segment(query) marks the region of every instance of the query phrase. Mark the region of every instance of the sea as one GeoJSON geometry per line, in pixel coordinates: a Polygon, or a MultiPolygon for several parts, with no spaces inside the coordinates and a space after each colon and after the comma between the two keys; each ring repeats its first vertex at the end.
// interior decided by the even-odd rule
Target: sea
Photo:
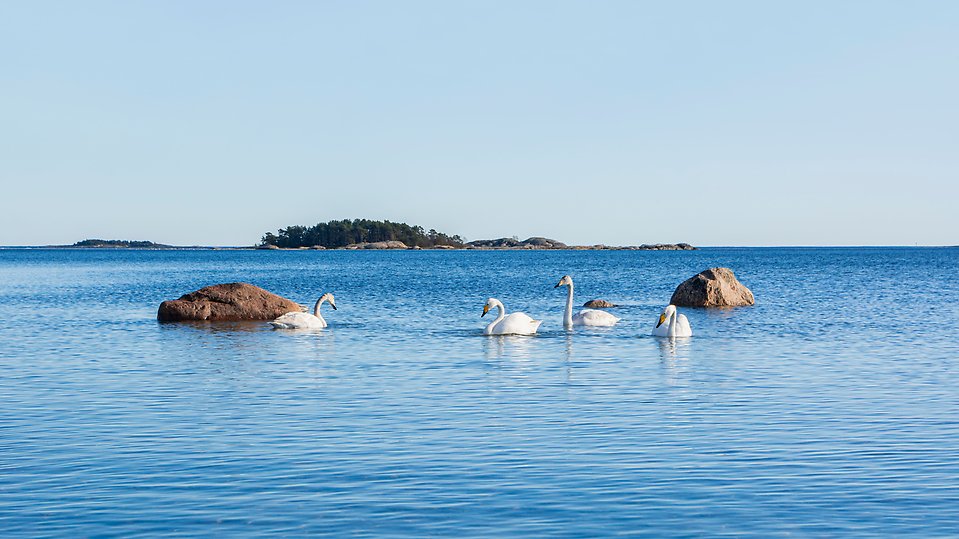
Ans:
{"type": "Polygon", "coordinates": [[[959,537],[959,248],[705,248],[693,251],[319,251],[6,249],[0,251],[0,532],[3,537],[564,537],[959,537]],[[160,323],[155,319],[159,303],[214,283],[248,282],[309,306],[324,292],[334,293],[338,310],[323,310],[330,327],[311,331],[273,330],[266,322],[160,323]],[[731,268],[756,297],[755,306],[726,309],[684,309],[695,335],[687,339],[653,338],[649,333],[678,283],[716,265],[731,268]],[[577,305],[595,297],[613,301],[621,322],[613,328],[562,328],[565,289],[553,287],[565,273],[574,277],[577,305]],[[482,307],[489,296],[545,322],[536,336],[483,337],[482,307]]]}

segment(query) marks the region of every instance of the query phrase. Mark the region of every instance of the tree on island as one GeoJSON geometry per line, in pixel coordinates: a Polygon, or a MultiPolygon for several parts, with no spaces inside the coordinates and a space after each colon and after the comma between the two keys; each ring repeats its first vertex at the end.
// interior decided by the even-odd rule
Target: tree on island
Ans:
{"type": "Polygon", "coordinates": [[[261,239],[261,244],[287,248],[309,247],[318,245],[328,248],[336,248],[358,243],[389,241],[399,241],[411,247],[434,247],[442,245],[446,246],[463,247],[464,239],[457,235],[448,235],[431,229],[427,232],[423,227],[387,221],[375,221],[364,219],[344,220],[332,220],[326,223],[319,223],[311,227],[296,225],[280,229],[274,234],[268,231],[261,239]]]}

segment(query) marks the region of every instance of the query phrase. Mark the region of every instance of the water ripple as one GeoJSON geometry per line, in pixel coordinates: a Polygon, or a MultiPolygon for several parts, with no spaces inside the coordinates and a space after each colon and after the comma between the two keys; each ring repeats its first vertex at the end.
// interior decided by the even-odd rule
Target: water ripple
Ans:
{"type": "Polygon", "coordinates": [[[956,249],[707,249],[690,253],[561,252],[467,253],[0,251],[0,363],[0,528],[6,536],[56,537],[165,535],[414,537],[779,536],[959,536],[959,419],[959,312],[956,249]],[[333,290],[339,300],[329,328],[314,332],[278,332],[262,324],[158,324],[154,318],[158,302],[210,283],[246,280],[308,304],[320,291],[333,290]],[[697,337],[673,341],[647,337],[651,322],[678,281],[714,264],[731,266],[760,299],[754,308],[713,312],[686,310],[697,337]],[[622,324],[607,330],[566,332],[561,325],[562,302],[551,287],[565,273],[576,275],[579,293],[621,302],[622,324]],[[532,338],[482,337],[479,310],[488,295],[545,319],[541,334],[532,338]],[[932,317],[943,322],[935,329],[916,322],[932,317]]]}

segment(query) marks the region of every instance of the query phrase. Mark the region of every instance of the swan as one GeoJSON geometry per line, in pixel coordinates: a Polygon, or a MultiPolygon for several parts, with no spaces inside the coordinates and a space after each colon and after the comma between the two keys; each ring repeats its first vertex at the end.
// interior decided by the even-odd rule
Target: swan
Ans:
{"type": "Polygon", "coordinates": [[[274,329],[308,329],[327,328],[327,323],[321,315],[320,310],[322,303],[328,301],[333,309],[337,309],[332,293],[326,293],[320,297],[316,303],[312,314],[297,311],[284,314],[270,322],[274,329]]]}
{"type": "Polygon", "coordinates": [[[664,309],[660,315],[657,323],[652,332],[652,335],[666,337],[692,337],[692,332],[690,325],[686,316],[682,314],[678,314],[675,306],[671,304],[664,309]],[[663,324],[668,320],[668,324],[663,324]]]}
{"type": "Polygon", "coordinates": [[[524,313],[520,312],[513,313],[507,316],[505,314],[505,308],[502,302],[494,298],[489,298],[483,308],[483,313],[481,317],[485,316],[492,308],[497,308],[499,311],[497,318],[490,323],[484,330],[484,335],[507,335],[511,334],[520,335],[530,335],[535,334],[542,321],[533,319],[524,313]]]}
{"type": "Polygon", "coordinates": [[[582,310],[574,316],[572,315],[573,297],[573,283],[572,279],[569,275],[565,275],[554,288],[562,286],[568,286],[568,290],[566,306],[564,314],[564,327],[569,330],[573,325],[596,326],[603,326],[607,327],[615,325],[621,319],[607,312],[591,309],[582,310]]]}

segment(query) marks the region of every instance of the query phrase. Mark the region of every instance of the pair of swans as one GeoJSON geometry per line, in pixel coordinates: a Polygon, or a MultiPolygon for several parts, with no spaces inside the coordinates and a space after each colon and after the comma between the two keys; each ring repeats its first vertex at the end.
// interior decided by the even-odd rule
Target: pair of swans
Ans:
{"type": "Polygon", "coordinates": [[[274,329],[317,329],[326,328],[328,324],[322,316],[320,312],[321,305],[325,302],[329,302],[331,307],[335,310],[337,309],[334,298],[333,293],[326,293],[318,299],[311,314],[304,312],[291,312],[284,314],[270,322],[274,329]]]}
{"type": "MultiPolygon", "coordinates": [[[[506,315],[503,303],[495,298],[489,298],[484,306],[482,316],[486,315],[491,309],[495,308],[499,311],[498,315],[484,330],[484,335],[534,335],[543,321],[534,319],[524,313],[519,312],[506,315]]],[[[583,310],[575,315],[572,314],[573,296],[573,281],[569,275],[565,275],[554,288],[562,286],[568,286],[568,290],[566,306],[564,313],[564,328],[569,329],[576,325],[589,326],[602,326],[607,327],[615,325],[620,319],[607,312],[590,309],[583,310]]]]}
{"type": "MultiPolygon", "coordinates": [[[[574,316],[572,312],[574,286],[571,276],[565,275],[554,288],[562,286],[568,286],[568,291],[566,307],[564,314],[564,327],[568,329],[575,325],[610,327],[616,324],[620,319],[607,312],[591,309],[582,310],[574,316]]],[[[652,332],[653,336],[676,337],[692,337],[692,331],[686,315],[678,314],[676,306],[669,304],[660,315],[659,319],[652,332]]]]}
{"type": "MultiPolygon", "coordinates": [[[[484,330],[484,335],[534,335],[542,321],[534,319],[522,312],[513,313],[507,316],[502,302],[494,298],[489,298],[484,306],[482,316],[486,315],[492,308],[498,308],[499,314],[484,330]]],[[[564,312],[564,328],[569,329],[575,326],[585,326],[608,327],[614,326],[621,319],[607,312],[591,309],[585,309],[573,316],[573,281],[569,275],[565,275],[554,288],[567,285],[568,289],[566,306],[564,312]]],[[[693,332],[686,316],[678,313],[675,305],[668,305],[660,315],[658,321],[652,331],[652,335],[666,337],[691,337],[693,332]]]]}

